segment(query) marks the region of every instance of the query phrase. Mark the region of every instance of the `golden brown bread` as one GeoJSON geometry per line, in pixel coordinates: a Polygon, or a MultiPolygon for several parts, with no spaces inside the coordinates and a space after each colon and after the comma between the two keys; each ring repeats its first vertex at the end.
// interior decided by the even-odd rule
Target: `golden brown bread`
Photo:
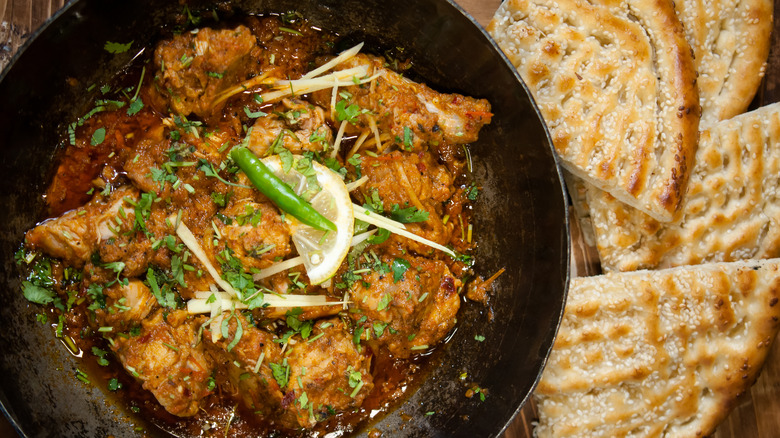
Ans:
{"type": "Polygon", "coordinates": [[[529,86],[551,131],[554,144],[563,164],[569,171],[661,221],[670,221],[675,217],[685,192],[697,142],[699,111],[699,100],[693,58],[671,0],[591,0],[507,0],[497,11],[488,29],[529,86]]]}
{"type": "Polygon", "coordinates": [[[535,433],[537,437],[591,437],[638,436],[691,437],[707,436],[725,417],[739,396],[754,383],[777,332],[780,315],[780,259],[700,265],[657,271],[638,271],[572,279],[562,323],[551,355],[535,394],[540,416],[535,433]]]}
{"type": "Polygon", "coordinates": [[[773,0],[675,0],[675,8],[682,23],[689,43],[694,51],[702,111],[701,126],[709,126],[718,121],[728,119],[746,111],[761,82],[771,42],[771,32],[773,24],[773,0]]]}
{"type": "Polygon", "coordinates": [[[753,258],[780,257],[780,103],[776,103],[716,124],[702,133],[685,205],[680,223],[662,224],[639,211],[625,205],[598,189],[588,186],[587,201],[603,269],[621,271],[753,258]]]}

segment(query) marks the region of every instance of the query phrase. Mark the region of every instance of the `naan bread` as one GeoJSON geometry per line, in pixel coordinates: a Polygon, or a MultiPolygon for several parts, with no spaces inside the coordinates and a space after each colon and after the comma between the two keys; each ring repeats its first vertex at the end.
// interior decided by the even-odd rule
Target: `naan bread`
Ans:
{"type": "Polygon", "coordinates": [[[771,42],[773,0],[675,0],[675,8],[684,27],[687,39],[694,51],[702,111],[701,122],[702,127],[710,126],[718,121],[728,119],[746,111],[761,82],[771,42]]]}
{"type": "Polygon", "coordinates": [[[555,147],[565,167],[574,174],[607,191],[620,200],[641,210],[661,221],[670,221],[675,217],[684,195],[697,143],[699,113],[699,100],[692,54],[670,0],[506,0],[497,11],[488,29],[530,88],[550,129],[555,147]]]}
{"type": "Polygon", "coordinates": [[[700,265],[659,271],[641,271],[572,279],[561,328],[535,395],[540,417],[535,433],[539,437],[603,437],[632,436],[695,437],[708,435],[725,418],[739,396],[755,382],[778,329],[780,285],[780,259],[700,265]]]}
{"type": "Polygon", "coordinates": [[[603,270],[626,270],[660,268],[711,262],[758,258],[780,257],[780,103],[776,103],[716,124],[703,131],[681,220],[677,223],[663,224],[637,210],[623,204],[607,194],[591,186],[587,191],[587,201],[603,270]]]}

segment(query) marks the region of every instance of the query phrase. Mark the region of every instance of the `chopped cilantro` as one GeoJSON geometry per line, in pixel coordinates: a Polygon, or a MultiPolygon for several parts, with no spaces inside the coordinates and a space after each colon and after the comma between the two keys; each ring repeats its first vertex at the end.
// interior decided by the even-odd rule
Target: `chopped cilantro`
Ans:
{"type": "Polygon", "coordinates": [[[25,297],[28,301],[42,305],[46,305],[52,302],[56,295],[50,290],[40,286],[35,285],[27,280],[22,283],[22,290],[25,297]]]}
{"type": "Polygon", "coordinates": [[[217,179],[223,183],[231,186],[243,188],[252,188],[248,186],[230,182],[221,177],[214,167],[213,164],[204,159],[201,159],[198,169],[204,172],[207,177],[212,177],[217,179]]]}
{"type": "Polygon", "coordinates": [[[479,190],[476,184],[477,183],[471,182],[465,189],[465,194],[467,198],[471,201],[476,201],[476,198],[477,200],[479,194],[479,190]]]}
{"type": "Polygon", "coordinates": [[[396,258],[393,262],[391,268],[393,273],[393,277],[394,283],[398,282],[402,279],[405,272],[411,267],[410,263],[406,260],[400,258],[396,258]]]}
{"type": "Polygon", "coordinates": [[[413,145],[413,134],[412,130],[408,127],[404,126],[404,133],[403,144],[405,149],[407,150],[411,150],[413,145]]]}
{"type": "Polygon", "coordinates": [[[336,119],[340,122],[345,120],[353,124],[357,123],[356,122],[356,118],[361,114],[368,111],[367,110],[363,110],[356,104],[352,104],[347,107],[347,100],[341,100],[336,103],[335,107],[336,113],[336,119]]]}
{"type": "MultiPolygon", "coordinates": [[[[236,329],[234,338],[227,346],[227,351],[230,352],[239,342],[243,335],[243,325],[237,315],[233,315],[236,321],[236,329]]],[[[224,326],[224,322],[229,320],[229,318],[225,318],[223,321],[223,328],[224,326]]]]}
{"type": "Polygon", "coordinates": [[[248,117],[254,119],[266,116],[268,114],[262,111],[251,111],[248,107],[244,107],[244,111],[247,116],[248,117]]]}
{"type": "MultiPolygon", "coordinates": [[[[176,297],[175,293],[171,290],[170,284],[166,280],[164,274],[157,272],[151,267],[147,269],[146,282],[150,288],[152,294],[156,299],[159,304],[163,307],[171,308],[175,309],[177,306],[176,297]],[[163,280],[163,284],[161,288],[158,279],[158,275],[163,280]]],[[[173,264],[173,259],[179,256],[172,256],[172,266],[173,264]]]]}
{"type": "Polygon", "coordinates": [[[117,54],[125,52],[129,50],[134,41],[131,41],[128,43],[123,44],[121,43],[107,41],[104,45],[104,49],[110,53],[117,54]]]}
{"type": "Polygon", "coordinates": [[[287,386],[289,379],[290,368],[287,362],[286,357],[281,364],[269,363],[274,378],[281,388],[285,388],[287,386]]]}
{"type": "Polygon", "coordinates": [[[429,214],[427,211],[421,211],[415,207],[401,208],[398,204],[394,204],[390,213],[390,218],[398,222],[405,223],[424,222],[428,220],[429,214]]]}
{"type": "Polygon", "coordinates": [[[381,321],[376,321],[373,323],[373,327],[375,335],[378,338],[382,336],[388,324],[381,321]]]}
{"type": "Polygon", "coordinates": [[[93,134],[91,138],[90,143],[92,146],[96,146],[101,144],[104,142],[106,135],[106,129],[103,127],[99,127],[101,128],[96,129],[93,134]]]}
{"type": "Polygon", "coordinates": [[[368,243],[377,245],[385,242],[389,238],[391,234],[387,229],[379,228],[375,234],[371,236],[367,239],[368,243]]]}
{"type": "Polygon", "coordinates": [[[380,299],[377,305],[377,311],[382,311],[386,309],[392,301],[392,295],[389,293],[385,293],[380,299]]]}
{"type": "Polygon", "coordinates": [[[109,365],[109,361],[108,361],[105,356],[109,353],[108,352],[97,347],[93,346],[91,349],[93,355],[94,355],[98,358],[97,361],[98,365],[103,366],[107,366],[109,365]]]}
{"type": "Polygon", "coordinates": [[[145,106],[140,98],[136,98],[136,99],[131,100],[130,104],[127,110],[127,115],[131,116],[136,114],[145,106]]]}
{"type": "Polygon", "coordinates": [[[355,167],[356,175],[358,179],[362,177],[362,171],[361,166],[362,162],[361,155],[356,153],[351,156],[347,161],[347,162],[355,167]]]}
{"type": "Polygon", "coordinates": [[[113,378],[109,380],[107,387],[108,390],[112,391],[116,391],[122,388],[122,384],[119,382],[117,378],[113,378]]]}

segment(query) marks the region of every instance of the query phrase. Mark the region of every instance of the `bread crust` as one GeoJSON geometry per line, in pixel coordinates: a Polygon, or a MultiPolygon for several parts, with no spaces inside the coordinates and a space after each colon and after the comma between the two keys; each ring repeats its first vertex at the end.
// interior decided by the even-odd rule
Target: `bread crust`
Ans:
{"type": "Polygon", "coordinates": [[[550,130],[556,151],[569,171],[661,221],[668,222],[675,218],[684,196],[697,143],[699,112],[699,101],[693,57],[671,0],[586,1],[578,0],[508,0],[499,8],[488,29],[531,89],[550,130]]]}
{"type": "Polygon", "coordinates": [[[726,416],[740,395],[754,383],[778,330],[780,314],[780,259],[757,261],[710,264],[656,271],[640,271],[574,279],[571,284],[563,319],[554,347],[535,394],[540,417],[535,433],[536,437],[595,437],[638,436],[688,437],[709,435],[726,416]]]}
{"type": "Polygon", "coordinates": [[[626,271],[755,258],[780,257],[780,103],[775,103],[725,121],[719,122],[702,133],[685,205],[680,221],[676,223],[661,223],[643,213],[624,204],[607,194],[591,186],[586,191],[587,204],[603,269],[626,271]]]}
{"type": "Polygon", "coordinates": [[[683,24],[688,42],[694,50],[702,112],[701,125],[707,127],[721,120],[726,120],[746,111],[756,92],[764,75],[771,41],[774,2],[770,0],[675,0],[675,9],[680,20],[683,24]]]}

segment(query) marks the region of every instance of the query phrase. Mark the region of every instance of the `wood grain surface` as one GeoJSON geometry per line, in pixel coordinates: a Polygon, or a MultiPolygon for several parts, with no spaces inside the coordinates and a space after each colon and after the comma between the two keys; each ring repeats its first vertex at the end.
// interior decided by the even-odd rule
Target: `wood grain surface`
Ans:
{"type": "MultiPolygon", "coordinates": [[[[712,438],[772,438],[780,435],[780,347],[776,343],[773,347],[761,376],[751,390],[742,396],[734,410],[714,434],[712,438]]],[[[56,11],[64,5],[65,0],[0,0],[0,68],[6,65],[13,55],[35,29],[56,11]]],[[[780,101],[780,36],[775,32],[765,80],[753,106],[780,101]]],[[[594,275],[598,269],[598,258],[594,248],[587,246],[581,238],[577,224],[572,223],[572,276],[594,275]]],[[[532,438],[532,422],[537,417],[533,403],[527,403],[504,434],[505,438],[532,438]]],[[[487,25],[502,0],[456,0],[459,5],[473,16],[483,26],[487,25]]],[[[5,417],[0,417],[0,437],[11,437],[15,433],[5,417]]],[[[780,0],[775,0],[775,10],[780,11],[780,0]]],[[[775,29],[779,28],[778,19],[775,15],[775,29]]]]}

